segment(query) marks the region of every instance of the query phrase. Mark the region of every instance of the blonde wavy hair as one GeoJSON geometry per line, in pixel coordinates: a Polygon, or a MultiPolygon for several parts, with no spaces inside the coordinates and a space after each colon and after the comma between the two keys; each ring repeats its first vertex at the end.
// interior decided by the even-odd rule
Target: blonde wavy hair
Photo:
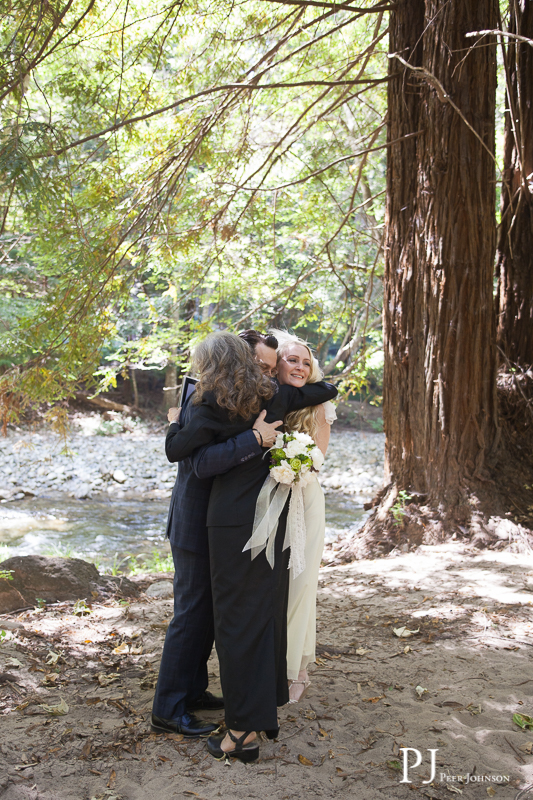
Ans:
{"type": "Polygon", "coordinates": [[[252,349],[246,341],[234,334],[224,331],[208,335],[194,347],[192,358],[192,367],[199,380],[196,386],[193,402],[197,404],[201,402],[203,396],[208,390],[213,393],[218,404],[229,412],[230,418],[240,417],[246,420],[260,412],[263,400],[271,399],[275,390],[271,380],[263,374],[252,349]]]}
{"type": "MultiPolygon", "coordinates": [[[[278,341],[278,361],[281,359],[289,347],[293,345],[299,345],[304,347],[308,350],[311,363],[311,369],[308,377],[306,383],[314,383],[323,379],[323,374],[318,361],[314,355],[309,344],[304,340],[297,336],[286,331],[272,329],[269,331],[278,341]]],[[[294,430],[306,433],[315,439],[319,429],[318,416],[318,406],[310,406],[303,409],[289,413],[285,418],[284,426],[286,430],[294,430]]]]}

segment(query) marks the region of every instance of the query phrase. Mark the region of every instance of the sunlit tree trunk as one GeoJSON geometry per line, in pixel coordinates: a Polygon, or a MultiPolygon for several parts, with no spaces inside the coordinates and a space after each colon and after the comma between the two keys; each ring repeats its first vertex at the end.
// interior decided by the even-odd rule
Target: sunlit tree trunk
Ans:
{"type": "Polygon", "coordinates": [[[497,28],[497,0],[400,0],[391,13],[391,51],[424,72],[404,67],[398,59],[391,58],[391,71],[401,71],[389,84],[389,141],[413,132],[419,134],[389,148],[386,255],[384,419],[388,476],[392,486],[425,495],[427,503],[444,508],[460,503],[466,482],[482,475],[485,460],[497,438],[495,323],[492,286],[495,245],[495,170],[493,157],[495,122],[496,51],[493,40],[486,38],[481,46],[471,47],[473,39],[464,38],[467,32],[497,28]]]}
{"type": "MultiPolygon", "coordinates": [[[[505,116],[504,168],[501,209],[502,217],[499,235],[497,257],[498,292],[497,299],[498,321],[498,344],[506,361],[526,369],[533,364],[533,113],[533,46],[510,38],[507,49],[507,110],[505,116]]],[[[533,8],[530,0],[511,0],[509,32],[533,40],[533,8]]]]}

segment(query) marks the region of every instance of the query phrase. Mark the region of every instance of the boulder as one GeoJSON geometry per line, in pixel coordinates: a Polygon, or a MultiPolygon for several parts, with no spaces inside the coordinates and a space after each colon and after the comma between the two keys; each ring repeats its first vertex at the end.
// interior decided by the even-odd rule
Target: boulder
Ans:
{"type": "Polygon", "coordinates": [[[173,595],[173,584],[171,581],[167,581],[163,580],[151,584],[146,590],[146,594],[148,597],[162,599],[171,598],[173,595]]]}
{"type": "Polygon", "coordinates": [[[77,558],[60,558],[31,555],[29,556],[17,556],[3,561],[1,565],[3,570],[12,570],[13,581],[0,581],[0,613],[26,606],[36,605],[38,599],[42,599],[49,603],[66,600],[91,599],[98,595],[108,596],[118,594],[122,596],[138,596],[139,590],[128,578],[100,575],[94,565],[77,558]]]}
{"type": "MultiPolygon", "coordinates": [[[[27,605],[23,597],[15,587],[11,585],[13,581],[0,580],[0,613],[8,613],[24,607],[27,605]]],[[[2,627],[2,621],[0,621],[0,629],[7,629],[2,627]]]]}

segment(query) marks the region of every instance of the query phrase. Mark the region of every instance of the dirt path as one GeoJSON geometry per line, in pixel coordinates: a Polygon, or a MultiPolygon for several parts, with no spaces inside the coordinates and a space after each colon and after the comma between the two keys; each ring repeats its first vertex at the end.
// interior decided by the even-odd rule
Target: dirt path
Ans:
{"type": "MultiPolygon", "coordinates": [[[[402,555],[322,569],[318,613],[319,660],[308,694],[300,704],[281,709],[280,741],[262,743],[260,760],[252,765],[216,763],[206,752],[202,742],[150,734],[148,723],[154,682],[171,601],[143,598],[126,606],[114,601],[93,607],[87,616],[74,616],[72,602],[51,610],[26,612],[8,619],[23,626],[8,633],[0,648],[2,740],[0,759],[0,797],[4,800],[148,800],[236,798],[360,798],[366,800],[425,797],[515,798],[520,789],[533,783],[533,731],[522,731],[512,720],[514,712],[533,716],[532,627],[533,557],[473,550],[453,543],[402,555]],[[418,748],[423,759],[419,768],[409,770],[403,784],[403,747],[418,748]],[[56,705],[63,700],[69,708],[64,716],[52,716],[39,704],[56,705]],[[408,638],[397,638],[392,629],[420,630],[408,638]],[[431,784],[431,757],[428,749],[436,750],[435,778],[431,784]],[[459,780],[468,774],[472,777],[467,785],[459,780]]],[[[217,662],[211,659],[212,687],[217,688],[217,662]]]]}

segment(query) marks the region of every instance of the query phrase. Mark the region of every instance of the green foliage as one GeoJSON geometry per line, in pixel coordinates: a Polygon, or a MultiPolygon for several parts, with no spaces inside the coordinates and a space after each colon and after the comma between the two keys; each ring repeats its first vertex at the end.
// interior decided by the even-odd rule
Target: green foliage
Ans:
{"type": "Polygon", "coordinates": [[[135,556],[130,556],[128,567],[128,574],[135,575],[146,573],[159,572],[165,573],[174,572],[174,564],[171,554],[162,554],[155,550],[148,554],[139,554],[135,556]]]}
{"type": "MultiPolygon", "coordinates": [[[[385,82],[387,59],[385,54],[386,12],[367,14],[285,6],[258,0],[235,6],[226,0],[194,0],[162,6],[149,0],[118,0],[113,9],[78,0],[63,20],[59,7],[48,15],[32,5],[18,32],[8,72],[0,77],[6,92],[0,148],[0,192],[6,213],[0,228],[0,353],[0,399],[11,418],[27,401],[56,403],[85,381],[107,388],[130,366],[161,368],[170,363],[185,369],[191,341],[218,327],[289,327],[312,341],[331,374],[338,376],[345,391],[358,391],[367,379],[367,361],[381,346],[380,327],[385,158],[384,142],[385,82]],[[31,51],[36,67],[24,73],[29,47],[25,27],[33,13],[43,26],[31,51]],[[49,36],[48,54],[39,55],[38,42],[49,36]],[[340,344],[346,355],[334,361],[340,344]]],[[[14,0],[9,14],[21,21],[27,5],[14,0]]],[[[0,31],[0,48],[8,49],[8,29],[0,31]]]]}
{"type": "Polygon", "coordinates": [[[394,518],[394,525],[402,525],[404,520],[405,514],[405,506],[412,498],[410,494],[404,490],[400,490],[398,493],[398,499],[392,507],[391,512],[394,518]]]}
{"type": "Polygon", "coordinates": [[[14,570],[8,570],[0,569],[0,580],[4,580],[6,581],[13,580],[13,574],[14,570]]]}

